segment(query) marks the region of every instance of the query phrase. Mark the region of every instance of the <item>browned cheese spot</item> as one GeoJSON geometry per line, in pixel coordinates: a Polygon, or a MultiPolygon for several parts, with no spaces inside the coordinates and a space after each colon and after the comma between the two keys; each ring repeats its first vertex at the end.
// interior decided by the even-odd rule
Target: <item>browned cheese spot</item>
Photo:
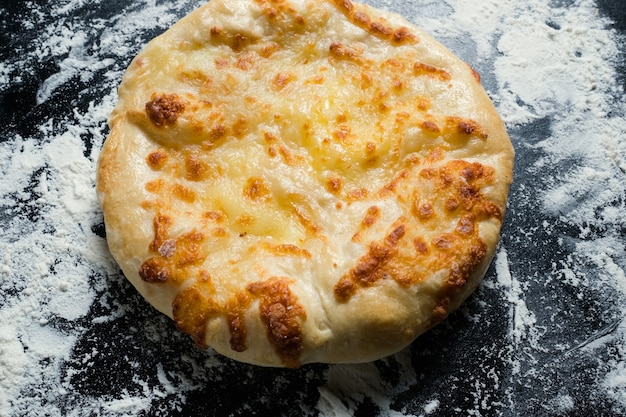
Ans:
{"type": "Polygon", "coordinates": [[[248,120],[242,115],[240,115],[235,121],[232,126],[232,133],[235,137],[240,138],[242,138],[248,131],[248,120]]]}
{"type": "Polygon", "coordinates": [[[208,222],[221,223],[225,221],[226,220],[226,216],[223,212],[219,211],[210,211],[203,213],[202,217],[208,222]]]}
{"type": "Polygon", "coordinates": [[[450,81],[452,78],[450,74],[446,71],[440,68],[435,67],[424,63],[419,62],[415,62],[413,68],[414,74],[419,76],[424,75],[433,77],[437,78],[442,81],[450,81]]]}
{"type": "Polygon", "coordinates": [[[253,0],[262,7],[263,12],[270,21],[272,21],[272,24],[282,28],[288,28],[292,30],[297,30],[303,27],[306,23],[304,17],[297,13],[295,9],[287,2],[283,0],[253,0]]]}
{"type": "Polygon", "coordinates": [[[495,181],[495,172],[492,167],[460,160],[452,160],[437,168],[427,168],[420,172],[420,177],[432,183],[433,190],[430,196],[432,202],[421,203],[415,213],[418,218],[429,218],[423,216],[425,211],[435,216],[440,212],[447,211],[446,218],[453,214],[458,220],[451,230],[443,231],[426,244],[423,239],[414,241],[417,253],[427,249],[442,254],[429,257],[430,263],[426,265],[428,270],[433,272],[444,268],[449,270],[449,275],[439,296],[439,300],[432,313],[432,325],[445,318],[449,310],[450,303],[458,292],[466,285],[468,279],[484,258],[487,252],[487,245],[479,236],[478,222],[488,219],[502,220],[502,212],[499,207],[484,196],[481,190],[495,181]],[[428,210],[423,209],[428,204],[428,210]]]}
{"type": "Polygon", "coordinates": [[[470,246],[464,263],[452,263],[451,271],[447,280],[448,288],[454,290],[463,287],[466,283],[467,280],[473,271],[485,257],[487,249],[486,245],[481,239],[476,239],[470,246]]]}
{"type": "Polygon", "coordinates": [[[452,248],[455,241],[456,240],[454,236],[446,233],[443,234],[436,237],[432,240],[431,245],[441,250],[448,250],[452,248]]]}
{"type": "Polygon", "coordinates": [[[468,64],[466,64],[470,70],[474,79],[475,79],[477,83],[480,83],[481,81],[481,75],[472,67],[468,64]]]}
{"type": "Polygon", "coordinates": [[[273,157],[277,156],[278,154],[278,137],[274,134],[268,131],[263,131],[265,141],[267,145],[267,150],[268,156],[273,157]]]}
{"type": "Polygon", "coordinates": [[[451,262],[450,271],[445,285],[439,296],[439,301],[431,313],[431,324],[434,325],[446,318],[449,312],[449,304],[454,295],[466,285],[467,280],[475,269],[485,257],[487,250],[486,244],[481,239],[473,239],[469,247],[464,252],[464,256],[458,261],[451,262]]]}
{"type": "Polygon", "coordinates": [[[417,39],[415,35],[411,33],[409,29],[405,27],[400,27],[393,32],[393,42],[397,44],[410,43],[416,43],[417,39]]]}
{"type": "Polygon", "coordinates": [[[311,259],[312,255],[308,250],[301,248],[296,245],[292,244],[287,244],[273,245],[265,242],[264,248],[276,256],[288,256],[299,257],[307,259],[311,259]]]}
{"type": "Polygon", "coordinates": [[[370,33],[382,38],[389,38],[393,33],[393,29],[390,27],[386,25],[381,22],[371,22],[369,26],[369,29],[370,33]]]}
{"type": "Polygon", "coordinates": [[[230,335],[229,345],[233,351],[242,352],[247,349],[247,332],[245,322],[245,314],[250,304],[249,294],[245,291],[239,291],[223,304],[219,304],[214,298],[215,292],[210,275],[207,271],[201,270],[195,283],[178,294],[172,304],[173,318],[179,330],[190,335],[198,347],[204,349],[209,348],[206,339],[207,324],[213,318],[221,316],[225,318],[230,335]]]}
{"type": "Polygon", "coordinates": [[[176,122],[180,114],[185,110],[185,106],[177,94],[158,94],[154,93],[150,101],[145,104],[145,111],[149,118],[155,126],[162,127],[172,125],[176,122]]]}
{"type": "Polygon", "coordinates": [[[256,218],[254,216],[244,213],[239,216],[235,221],[237,224],[244,228],[252,225],[256,222],[256,218]]]}
{"type": "Polygon", "coordinates": [[[423,220],[426,220],[432,218],[435,214],[433,205],[429,202],[426,202],[416,207],[416,211],[417,217],[423,220]]]}
{"type": "Polygon", "coordinates": [[[247,333],[244,319],[243,314],[239,314],[238,310],[230,310],[227,316],[229,331],[231,335],[230,341],[230,345],[232,350],[238,352],[242,352],[247,350],[247,333]]]}
{"type": "Polygon", "coordinates": [[[277,74],[276,75],[272,81],[272,85],[273,89],[280,91],[281,90],[288,84],[294,80],[294,76],[293,75],[288,73],[281,72],[277,74]]]}
{"type": "Polygon", "coordinates": [[[482,139],[487,139],[488,135],[481,127],[476,121],[469,119],[465,119],[458,117],[450,116],[446,118],[446,128],[452,131],[456,131],[456,133],[480,137],[482,139]]]}
{"type": "Polygon", "coordinates": [[[474,233],[475,229],[475,223],[474,219],[472,215],[466,215],[460,219],[455,230],[459,233],[463,235],[470,235],[474,233]]]}
{"type": "Polygon", "coordinates": [[[406,156],[405,159],[407,166],[412,167],[416,167],[416,166],[421,164],[422,160],[422,158],[418,155],[414,153],[413,153],[406,156]]]}
{"type": "Polygon", "coordinates": [[[226,30],[217,26],[210,29],[211,41],[215,44],[221,44],[225,45],[229,47],[235,52],[239,52],[249,45],[255,42],[255,39],[252,39],[248,36],[244,35],[240,33],[233,33],[226,30]]]}
{"type": "Polygon", "coordinates": [[[277,142],[278,142],[278,137],[274,134],[273,133],[268,131],[263,131],[265,142],[269,144],[273,144],[277,142]]]}
{"type": "Polygon", "coordinates": [[[289,287],[291,280],[279,277],[273,277],[266,281],[249,284],[244,291],[239,291],[223,304],[217,303],[214,298],[215,290],[211,282],[211,278],[206,271],[200,271],[196,283],[178,294],[172,304],[173,316],[178,329],[192,336],[197,346],[204,349],[208,347],[206,340],[207,323],[213,318],[221,316],[225,318],[230,335],[229,345],[233,351],[242,352],[248,348],[245,316],[255,298],[259,300],[259,317],[266,329],[268,340],[286,367],[295,368],[300,367],[300,356],[303,348],[301,322],[306,319],[306,312],[289,287]]]}
{"type": "Polygon", "coordinates": [[[205,237],[203,233],[196,231],[192,231],[175,238],[169,236],[169,232],[173,223],[171,218],[165,215],[157,214],[153,220],[154,238],[148,247],[153,256],[142,264],[139,270],[139,274],[142,280],[152,283],[167,283],[175,284],[183,281],[193,274],[192,268],[200,264],[208,256],[203,245],[205,237]]]}
{"type": "MultiPolygon", "coordinates": [[[[396,78],[395,80],[394,78],[392,85],[393,89],[397,92],[401,92],[404,88],[405,87],[405,83],[401,80],[396,78]]],[[[407,115],[408,117],[408,113],[403,113],[403,117],[403,118],[407,118],[405,117],[404,116],[407,115]]]]}
{"type": "Polygon", "coordinates": [[[232,350],[238,352],[244,352],[247,348],[247,331],[245,323],[245,313],[249,307],[250,302],[250,298],[246,292],[238,292],[228,303],[226,309],[226,315],[230,336],[231,336],[229,342],[232,350]]]}
{"type": "Polygon", "coordinates": [[[484,215],[489,218],[493,218],[500,219],[500,221],[503,217],[503,214],[501,208],[496,204],[492,202],[486,201],[485,201],[483,206],[482,208],[484,211],[484,215]]]}
{"type": "Polygon", "coordinates": [[[190,335],[199,348],[206,349],[208,346],[206,342],[206,328],[208,320],[219,311],[218,308],[210,297],[198,288],[198,283],[179,293],[174,300],[172,304],[173,316],[175,322],[179,330],[190,335]]]}
{"type": "Polygon", "coordinates": [[[219,57],[214,60],[214,63],[217,69],[223,69],[227,67],[228,67],[229,64],[227,60],[221,57],[219,57]]]}
{"type": "Polygon", "coordinates": [[[320,75],[316,75],[306,81],[307,84],[321,84],[323,83],[325,79],[324,76],[320,75]]]}
{"type": "Polygon", "coordinates": [[[367,212],[364,218],[361,223],[362,228],[368,228],[370,227],[380,218],[381,214],[380,208],[376,206],[371,206],[373,207],[368,208],[367,212]]]}
{"type": "Polygon", "coordinates": [[[403,169],[400,173],[381,189],[379,193],[382,196],[387,196],[391,194],[396,193],[396,191],[401,182],[403,182],[409,175],[409,171],[403,169]]]}
{"type": "Polygon", "coordinates": [[[374,22],[371,17],[364,11],[359,9],[349,0],[333,0],[333,2],[346,17],[350,21],[355,25],[363,29],[369,33],[381,39],[386,40],[394,44],[414,44],[419,42],[417,36],[411,32],[409,28],[405,27],[394,28],[388,25],[388,22],[383,19],[374,22]]]}
{"type": "Polygon", "coordinates": [[[161,245],[158,249],[158,253],[164,258],[171,258],[174,253],[176,249],[177,242],[173,239],[166,239],[161,245]]]}
{"type": "Polygon", "coordinates": [[[454,197],[451,197],[447,199],[445,203],[445,207],[447,211],[453,211],[457,209],[459,207],[460,203],[458,199],[454,197]]]}
{"type": "Polygon", "coordinates": [[[326,190],[331,193],[336,195],[339,194],[343,186],[343,182],[341,178],[337,177],[330,177],[326,183],[326,190]]]}
{"type": "Polygon", "coordinates": [[[300,364],[300,358],[303,348],[302,330],[300,321],[306,319],[306,313],[304,307],[299,303],[298,299],[291,291],[289,287],[291,280],[283,277],[272,277],[266,281],[252,283],[247,286],[247,291],[254,297],[259,299],[259,310],[260,318],[266,329],[268,340],[285,366],[289,368],[298,368],[300,364]]]}
{"type": "Polygon", "coordinates": [[[361,65],[363,61],[361,57],[363,50],[353,47],[347,46],[338,41],[335,41],[330,44],[329,48],[329,52],[332,58],[342,60],[353,62],[361,65]]]}
{"type": "Polygon", "coordinates": [[[220,227],[215,227],[217,228],[213,228],[211,232],[212,236],[219,238],[227,237],[228,235],[228,233],[224,228],[220,227]]]}
{"type": "Polygon", "coordinates": [[[398,271],[394,269],[393,260],[397,253],[398,244],[405,234],[405,225],[399,225],[392,230],[382,242],[372,242],[369,247],[368,252],[359,259],[356,265],[335,284],[334,289],[336,298],[341,301],[348,301],[357,289],[357,287],[369,287],[379,280],[396,276],[398,271]]]}
{"type": "Polygon", "coordinates": [[[268,43],[264,45],[261,49],[259,54],[264,58],[268,58],[281,48],[280,47],[276,42],[268,42],[268,43]]]}
{"type": "Polygon", "coordinates": [[[211,141],[214,142],[226,136],[227,132],[227,127],[221,124],[216,124],[212,126],[211,127],[209,133],[211,141]]]}
{"type": "Polygon", "coordinates": [[[168,160],[168,155],[163,149],[159,149],[152,152],[147,156],[146,161],[150,168],[154,170],[160,170],[164,167],[168,160]]]}
{"type": "Polygon", "coordinates": [[[203,250],[202,243],[206,237],[200,232],[190,232],[185,234],[176,240],[176,256],[172,257],[175,265],[178,269],[199,264],[206,258],[206,254],[203,250]]]}
{"type": "Polygon", "coordinates": [[[298,221],[303,227],[309,235],[315,236],[319,234],[322,230],[320,226],[316,224],[311,213],[310,207],[305,203],[300,195],[296,194],[290,194],[289,197],[291,198],[290,205],[291,212],[293,213],[298,221]]]}
{"type": "Polygon", "coordinates": [[[240,54],[237,58],[236,62],[235,67],[241,70],[245,71],[253,69],[256,59],[256,55],[250,51],[249,52],[240,54]]]}
{"type": "Polygon", "coordinates": [[[369,17],[366,13],[357,11],[356,10],[353,14],[352,12],[352,18],[357,25],[362,27],[366,27],[370,25],[371,21],[369,17]]]}
{"type": "Polygon", "coordinates": [[[158,193],[162,191],[164,186],[165,186],[165,181],[161,178],[155,180],[147,182],[145,186],[146,191],[147,191],[151,193],[158,193]]]}
{"type": "Polygon", "coordinates": [[[438,304],[434,307],[431,313],[431,322],[434,324],[439,323],[447,317],[450,300],[451,298],[447,297],[441,299],[438,304]]]}
{"type": "MultiPolygon", "coordinates": [[[[212,79],[202,72],[197,70],[182,70],[177,78],[184,83],[195,87],[202,91],[205,91],[209,89],[212,83],[212,79]]],[[[212,104],[206,102],[205,104],[209,106],[212,104]]]]}
{"type": "Polygon", "coordinates": [[[429,120],[426,120],[420,124],[420,126],[424,131],[433,133],[437,133],[441,132],[441,130],[437,124],[433,121],[429,120]]]}
{"type": "Polygon", "coordinates": [[[334,3],[345,13],[353,13],[354,9],[354,7],[351,1],[349,0],[334,0],[334,3]]]}
{"type": "Polygon", "coordinates": [[[182,201],[189,203],[195,202],[196,198],[196,193],[192,190],[180,184],[174,184],[171,188],[171,192],[173,196],[182,201]]]}
{"type": "MultiPolygon", "coordinates": [[[[460,160],[452,160],[437,169],[433,168],[425,168],[419,174],[421,178],[432,183],[434,187],[432,201],[440,201],[442,209],[452,212],[463,210],[459,213],[462,217],[464,212],[473,216],[466,217],[464,221],[471,219],[475,221],[487,218],[494,218],[501,220],[502,213],[497,205],[487,200],[481,193],[482,188],[493,183],[495,172],[493,168],[477,163],[472,163],[460,160]]],[[[436,212],[433,202],[427,201],[422,203],[417,203],[415,214],[421,218],[428,218],[436,212]]]]}
{"type": "Polygon", "coordinates": [[[360,79],[360,86],[362,90],[365,90],[372,86],[374,82],[374,80],[373,76],[367,69],[363,68],[361,72],[360,79]]]}
{"type": "MultiPolygon", "coordinates": [[[[278,152],[282,157],[285,164],[292,166],[301,164],[305,162],[305,158],[301,155],[299,155],[293,152],[288,148],[284,146],[278,146],[278,152]]],[[[271,145],[269,149],[272,149],[271,145]]],[[[277,148],[273,148],[274,150],[277,148]]]]}
{"type": "Polygon", "coordinates": [[[417,109],[423,112],[424,112],[430,109],[432,105],[431,101],[426,97],[418,97],[416,100],[416,105],[417,109]]]}
{"type": "Polygon", "coordinates": [[[419,237],[414,239],[413,243],[417,254],[419,255],[423,255],[429,253],[429,250],[428,245],[424,240],[424,239],[419,237]]]}
{"type": "Polygon", "coordinates": [[[440,147],[436,147],[434,148],[429,150],[426,159],[427,162],[432,164],[433,163],[443,160],[446,154],[444,150],[440,147]]]}
{"type": "Polygon", "coordinates": [[[151,252],[157,252],[162,243],[166,240],[169,230],[173,223],[173,220],[168,216],[160,214],[157,214],[153,219],[154,240],[150,244],[149,248],[151,252]]]}
{"type": "Polygon", "coordinates": [[[502,213],[498,206],[486,199],[481,193],[481,189],[486,186],[493,183],[495,174],[494,169],[476,162],[474,163],[458,160],[454,160],[440,168],[440,179],[439,186],[444,187],[449,196],[458,199],[460,205],[465,211],[472,212],[478,220],[492,217],[502,221],[502,213]]]}
{"type": "Polygon", "coordinates": [[[271,198],[271,190],[261,177],[252,177],[248,179],[243,190],[243,195],[249,199],[255,202],[268,202],[271,198]]]}
{"type": "Polygon", "coordinates": [[[340,141],[346,141],[350,136],[351,138],[351,130],[350,126],[345,123],[340,123],[334,131],[333,133],[333,137],[340,141]]]}
{"type": "MultiPolygon", "coordinates": [[[[465,285],[473,272],[485,257],[487,249],[479,234],[479,222],[489,219],[502,220],[502,212],[498,205],[488,200],[482,193],[483,189],[495,182],[495,171],[492,167],[460,160],[452,160],[435,167],[444,154],[433,150],[424,163],[428,165],[418,173],[418,178],[425,183],[421,193],[416,193],[409,199],[413,221],[405,218],[397,220],[392,232],[381,242],[371,242],[366,255],[359,259],[354,267],[334,285],[335,297],[342,302],[348,302],[353,295],[383,279],[393,279],[398,285],[407,287],[423,280],[442,270],[449,271],[432,314],[433,324],[446,315],[451,302],[465,285]],[[446,219],[446,223],[436,223],[437,218],[446,219]],[[419,233],[429,233],[427,238],[419,233]]],[[[403,181],[412,181],[411,176],[398,175],[391,183],[381,188],[380,195],[395,193],[400,199],[404,188],[399,184],[403,181]]],[[[372,222],[375,210],[371,209],[362,222],[361,229],[372,222]]],[[[362,242],[362,234],[360,229],[352,239],[356,242],[362,242]]]]}
{"type": "Polygon", "coordinates": [[[209,177],[210,169],[208,165],[201,160],[200,156],[196,153],[190,153],[185,159],[185,168],[186,172],[185,177],[187,180],[194,181],[201,181],[209,177]]]}
{"type": "Polygon", "coordinates": [[[169,268],[165,266],[155,258],[150,258],[142,264],[139,271],[139,275],[142,280],[149,283],[163,283],[167,281],[171,273],[169,268]]]}
{"type": "Polygon", "coordinates": [[[369,192],[367,189],[363,188],[356,188],[358,189],[353,189],[348,191],[346,195],[346,197],[350,200],[356,201],[365,199],[369,196],[369,192]]]}

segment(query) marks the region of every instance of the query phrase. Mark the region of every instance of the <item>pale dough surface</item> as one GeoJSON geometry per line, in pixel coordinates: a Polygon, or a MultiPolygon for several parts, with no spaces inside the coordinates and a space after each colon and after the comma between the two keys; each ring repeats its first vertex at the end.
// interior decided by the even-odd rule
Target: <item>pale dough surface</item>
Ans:
{"type": "Polygon", "coordinates": [[[319,1],[211,0],[149,43],[130,64],[119,89],[119,101],[109,121],[111,129],[99,159],[97,188],[103,211],[110,250],[129,280],[150,303],[169,316],[202,347],[210,347],[231,358],[259,365],[295,367],[312,362],[367,362],[397,352],[456,309],[475,289],[492,259],[499,237],[513,165],[513,150],[504,126],[474,71],[435,40],[399,16],[347,1],[319,1]]]}

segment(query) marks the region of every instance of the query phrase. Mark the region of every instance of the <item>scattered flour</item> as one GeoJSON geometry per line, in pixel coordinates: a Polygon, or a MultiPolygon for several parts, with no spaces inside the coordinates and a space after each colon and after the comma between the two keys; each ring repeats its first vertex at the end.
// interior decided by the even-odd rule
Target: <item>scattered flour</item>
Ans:
{"type": "Polygon", "coordinates": [[[440,404],[439,400],[435,399],[427,403],[424,407],[424,411],[426,415],[429,415],[433,413],[438,409],[440,404]]]}
{"type": "MultiPolygon", "coordinates": [[[[393,359],[401,363],[399,379],[401,383],[395,385],[384,381],[381,377],[377,366],[373,363],[369,363],[353,365],[342,365],[330,367],[327,374],[327,383],[320,390],[320,399],[317,406],[323,416],[345,416],[354,415],[359,405],[367,398],[374,402],[380,409],[384,411],[384,415],[391,417],[410,417],[415,415],[410,413],[405,413],[391,409],[390,405],[394,397],[416,383],[416,376],[410,364],[410,358],[405,350],[397,354],[393,359]]],[[[385,362],[392,359],[386,359],[381,362],[385,362]]]]}
{"type": "Polygon", "coordinates": [[[511,338],[511,342],[518,345],[524,341],[526,341],[537,348],[538,335],[536,332],[536,317],[528,308],[525,301],[522,285],[517,279],[512,276],[509,267],[506,248],[501,246],[494,260],[497,279],[495,286],[488,282],[484,284],[487,287],[497,287],[503,292],[510,307],[511,328],[509,330],[509,334],[511,338]]]}

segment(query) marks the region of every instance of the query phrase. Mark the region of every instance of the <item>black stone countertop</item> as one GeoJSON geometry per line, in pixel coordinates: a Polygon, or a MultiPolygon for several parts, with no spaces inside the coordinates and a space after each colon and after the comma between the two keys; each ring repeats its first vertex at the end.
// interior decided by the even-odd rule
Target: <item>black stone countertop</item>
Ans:
{"type": "Polygon", "coordinates": [[[399,354],[366,365],[308,365],[298,370],[268,369],[237,363],[210,352],[197,350],[188,337],[177,332],[173,323],[150,307],[121,275],[106,251],[104,228],[93,188],[97,155],[107,132],[106,121],[123,71],[142,46],[202,2],[189,0],[34,0],[4,2],[0,7],[0,277],[0,416],[242,416],[253,415],[292,416],[343,415],[366,416],[617,416],[626,415],[626,145],[626,64],[626,8],[622,0],[472,1],[367,1],[372,5],[397,11],[438,38],[482,74],[483,84],[502,113],[516,150],[516,168],[500,248],[483,284],[461,309],[399,354]],[[537,77],[554,77],[554,84],[537,77]]]}

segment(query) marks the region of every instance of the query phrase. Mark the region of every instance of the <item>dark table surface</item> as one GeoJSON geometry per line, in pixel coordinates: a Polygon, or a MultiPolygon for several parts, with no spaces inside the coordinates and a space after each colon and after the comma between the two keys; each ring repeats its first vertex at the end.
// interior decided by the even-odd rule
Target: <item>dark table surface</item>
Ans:
{"type": "Polygon", "coordinates": [[[367,3],[399,12],[434,35],[482,73],[484,85],[502,113],[516,150],[516,168],[500,248],[483,284],[461,309],[399,354],[373,363],[354,365],[309,365],[297,370],[268,369],[236,363],[209,351],[198,351],[187,336],[179,334],[172,322],[151,308],[124,279],[106,251],[104,229],[93,187],[97,154],[107,133],[106,118],[115,103],[115,89],[127,65],[142,46],[198,5],[200,1],[76,0],[4,1],[0,7],[0,293],[0,416],[187,416],[206,415],[505,416],[617,416],[626,414],[626,251],[626,136],[625,63],[626,7],[622,1],[551,0],[533,9],[534,1],[372,1],[367,3]],[[502,67],[526,59],[526,80],[502,67]],[[563,61],[564,45],[573,45],[571,57],[563,61]],[[589,89],[579,82],[589,72],[589,89]],[[554,85],[536,77],[555,76],[554,85]],[[570,64],[551,69],[552,61],[570,64]],[[532,90],[547,85],[546,95],[532,90]]]}

